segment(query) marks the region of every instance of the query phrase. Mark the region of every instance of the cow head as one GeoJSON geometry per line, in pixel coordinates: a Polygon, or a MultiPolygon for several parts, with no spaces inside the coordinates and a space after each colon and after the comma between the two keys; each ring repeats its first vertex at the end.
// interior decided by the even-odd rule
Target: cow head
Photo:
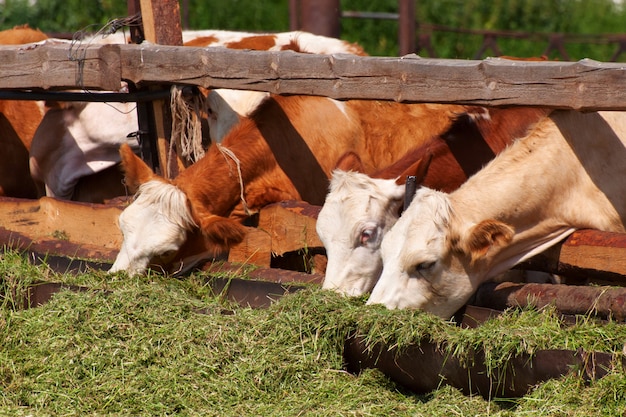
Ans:
{"type": "Polygon", "coordinates": [[[413,308],[427,311],[447,319],[466,303],[479,285],[489,277],[489,260],[491,251],[509,243],[513,237],[513,229],[504,223],[494,220],[485,220],[475,225],[465,226],[455,224],[447,194],[425,188],[421,188],[405,213],[384,237],[381,247],[383,270],[367,304],[383,304],[389,308],[413,308]]]}
{"type": "MultiPolygon", "coordinates": [[[[136,190],[134,201],[120,214],[118,222],[124,238],[119,254],[109,272],[126,271],[131,274],[144,272],[151,262],[166,263],[174,257],[186,241],[190,232],[200,229],[212,253],[216,253],[234,243],[241,241],[245,233],[245,227],[235,220],[210,214],[202,207],[202,203],[189,198],[186,193],[172,182],[157,175],[138,157],[134,154],[128,145],[122,145],[119,150],[125,175],[126,184],[132,191],[136,190]]],[[[208,250],[206,246],[196,251],[208,250]]]]}
{"type": "Polygon", "coordinates": [[[372,290],[383,268],[380,253],[380,246],[384,235],[397,220],[404,200],[406,175],[415,175],[418,182],[422,180],[426,173],[430,159],[429,154],[418,160],[397,178],[391,179],[373,178],[363,173],[359,158],[356,154],[348,153],[340,159],[331,179],[330,191],[318,216],[316,227],[318,235],[325,246],[328,259],[323,288],[331,289],[350,296],[360,296],[372,290]]]}

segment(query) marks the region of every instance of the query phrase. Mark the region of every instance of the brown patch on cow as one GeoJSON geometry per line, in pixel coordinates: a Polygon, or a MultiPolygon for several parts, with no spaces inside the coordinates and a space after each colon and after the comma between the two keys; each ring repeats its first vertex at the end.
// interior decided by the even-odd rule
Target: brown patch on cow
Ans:
{"type": "Polygon", "coordinates": [[[470,106],[450,116],[452,121],[447,130],[443,133],[410,150],[394,163],[371,174],[372,178],[394,179],[411,170],[411,165],[428,155],[432,154],[432,161],[421,184],[430,188],[446,192],[453,192],[470,176],[477,172],[500,152],[517,139],[526,135],[535,124],[550,113],[550,109],[525,107],[505,109],[495,108],[488,109],[480,106],[470,106]]]}
{"type": "Polygon", "coordinates": [[[209,35],[211,36],[204,36],[193,39],[184,43],[184,46],[199,47],[209,46],[215,43],[219,42],[219,38],[213,35],[209,35]]]}
{"type": "Polygon", "coordinates": [[[302,52],[302,51],[299,44],[298,44],[297,40],[292,39],[289,43],[282,46],[281,46],[280,50],[283,51],[290,50],[296,52],[302,52]]]}
{"type": "Polygon", "coordinates": [[[526,61],[530,62],[537,61],[547,61],[548,59],[547,55],[542,55],[538,57],[518,57],[503,55],[502,55],[498,57],[502,59],[503,59],[519,61],[526,61]]]}
{"type": "Polygon", "coordinates": [[[232,49],[246,49],[264,51],[268,50],[276,45],[276,35],[258,35],[254,36],[246,37],[238,41],[234,41],[226,43],[225,44],[226,47],[232,49]]]}
{"type": "Polygon", "coordinates": [[[26,24],[24,25],[16,26],[11,29],[0,31],[0,44],[5,45],[15,45],[39,42],[48,39],[47,35],[38,29],[32,29],[26,24]]]}

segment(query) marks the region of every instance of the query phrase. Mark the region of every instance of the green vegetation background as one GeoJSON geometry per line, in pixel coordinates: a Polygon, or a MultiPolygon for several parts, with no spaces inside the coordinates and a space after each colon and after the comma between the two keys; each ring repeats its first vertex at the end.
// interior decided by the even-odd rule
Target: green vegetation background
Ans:
{"type": "MultiPolygon", "coordinates": [[[[533,32],[539,40],[501,39],[499,45],[503,54],[518,56],[539,56],[546,50],[548,39],[544,34],[557,33],[584,35],[600,35],[626,33],[626,10],[612,0],[419,0],[416,5],[417,24],[438,25],[462,29],[482,29],[533,32]]],[[[0,29],[7,29],[19,24],[27,23],[46,32],[73,32],[89,27],[93,32],[112,19],[126,16],[127,0],[0,0],[0,29]]],[[[285,31],[289,29],[288,0],[186,0],[187,8],[181,6],[181,14],[189,29],[225,29],[255,31],[285,31]]],[[[343,18],[341,38],[362,44],[371,55],[397,56],[397,22],[388,20],[354,19],[343,18]]],[[[472,58],[482,43],[482,36],[437,31],[433,33],[433,45],[440,58],[472,58]]],[[[588,58],[607,62],[617,49],[617,44],[608,44],[604,38],[594,43],[568,43],[566,49],[572,60],[588,58]]],[[[397,0],[341,0],[341,10],[389,12],[397,12],[397,0]]],[[[626,54],[622,54],[619,60],[626,61],[626,54]]]]}

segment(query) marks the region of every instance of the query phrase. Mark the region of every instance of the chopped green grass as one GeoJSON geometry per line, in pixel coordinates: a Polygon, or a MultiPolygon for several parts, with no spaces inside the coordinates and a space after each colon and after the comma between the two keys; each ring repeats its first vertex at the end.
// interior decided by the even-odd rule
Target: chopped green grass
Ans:
{"type": "Polygon", "coordinates": [[[0,293],[14,296],[4,296],[0,312],[0,415],[83,415],[322,416],[559,416],[620,415],[626,413],[626,375],[618,369],[601,379],[587,383],[575,374],[539,385],[523,398],[486,400],[479,396],[467,396],[446,385],[427,395],[416,395],[393,383],[378,370],[367,370],[356,376],[344,371],[342,352],[345,339],[355,328],[370,346],[382,342],[400,350],[425,340],[435,343],[447,352],[466,359],[473,350],[482,349],[491,370],[519,353],[532,353],[542,349],[583,349],[591,351],[621,352],[626,338],[626,326],[616,323],[601,324],[582,318],[575,326],[563,326],[555,311],[512,310],[475,329],[464,329],[424,313],[413,311],[390,311],[377,306],[364,306],[364,299],[346,299],[313,286],[284,297],[266,309],[243,308],[229,303],[213,292],[202,274],[175,280],[155,274],[141,277],[113,276],[98,272],[76,275],[54,273],[44,265],[35,267],[13,252],[0,255],[0,293]],[[42,307],[23,310],[12,301],[27,284],[40,280],[87,286],[88,292],[61,291],[42,307]]]}

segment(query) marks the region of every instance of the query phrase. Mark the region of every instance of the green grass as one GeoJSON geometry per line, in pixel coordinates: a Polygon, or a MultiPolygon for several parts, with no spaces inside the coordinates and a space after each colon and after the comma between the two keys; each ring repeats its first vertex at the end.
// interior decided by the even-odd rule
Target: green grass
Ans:
{"type": "Polygon", "coordinates": [[[100,272],[78,275],[56,274],[44,266],[34,267],[15,253],[0,256],[0,294],[13,287],[18,296],[28,282],[43,280],[83,285],[93,289],[86,292],[59,291],[45,306],[27,310],[15,309],[13,297],[4,297],[0,311],[0,415],[84,415],[321,416],[556,416],[623,415],[626,411],[626,377],[622,371],[614,371],[604,378],[587,384],[575,374],[539,385],[523,398],[487,401],[480,396],[466,396],[452,387],[443,387],[427,395],[415,395],[392,382],[377,370],[368,370],[357,376],[343,371],[342,345],[348,333],[356,327],[371,345],[382,342],[401,349],[422,340],[432,341],[448,352],[463,357],[473,349],[483,349],[493,369],[514,355],[549,348],[578,349],[620,353],[626,338],[625,326],[614,323],[602,325],[583,318],[574,326],[563,326],[554,311],[512,311],[473,330],[460,328],[427,314],[365,306],[363,299],[346,299],[313,286],[279,300],[266,310],[237,307],[213,293],[201,274],[178,280],[157,275],[133,278],[123,275],[109,276],[100,272]]]}

